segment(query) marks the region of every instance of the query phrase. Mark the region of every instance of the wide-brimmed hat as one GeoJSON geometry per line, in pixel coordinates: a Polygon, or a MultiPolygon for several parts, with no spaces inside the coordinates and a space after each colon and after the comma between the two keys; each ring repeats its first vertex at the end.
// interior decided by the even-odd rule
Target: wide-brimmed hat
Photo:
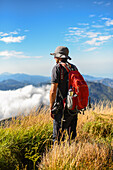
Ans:
{"type": "Polygon", "coordinates": [[[56,48],[54,53],[50,53],[50,55],[54,55],[54,57],[58,58],[67,59],[71,60],[72,59],[68,56],[69,52],[69,49],[67,47],[63,46],[59,46],[56,48]]]}

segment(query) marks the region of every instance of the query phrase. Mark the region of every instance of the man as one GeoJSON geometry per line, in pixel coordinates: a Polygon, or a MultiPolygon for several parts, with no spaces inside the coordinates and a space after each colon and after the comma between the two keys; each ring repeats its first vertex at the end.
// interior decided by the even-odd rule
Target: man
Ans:
{"type": "Polygon", "coordinates": [[[51,116],[53,119],[53,142],[57,139],[59,142],[62,136],[62,132],[66,129],[70,138],[71,135],[71,139],[74,139],[76,136],[77,116],[77,114],[74,114],[66,108],[64,110],[63,107],[63,99],[66,98],[68,91],[68,74],[67,70],[59,63],[66,63],[71,69],[76,70],[77,70],[76,66],[72,64],[71,64],[66,60],[70,60],[72,59],[68,56],[69,52],[69,49],[66,47],[62,46],[58,46],[55,51],[54,53],[50,53],[50,55],[53,55],[55,60],[56,60],[56,64],[53,68],[52,73],[51,85],[50,94],[50,108],[51,116]],[[57,114],[54,114],[53,111],[55,103],[61,104],[60,105],[61,107],[59,107],[58,112],[57,114]]]}

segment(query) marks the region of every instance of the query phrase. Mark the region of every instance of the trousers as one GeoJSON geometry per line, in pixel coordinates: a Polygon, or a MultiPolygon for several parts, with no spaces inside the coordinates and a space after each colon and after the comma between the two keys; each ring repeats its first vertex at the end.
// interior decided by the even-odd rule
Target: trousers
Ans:
{"type": "Polygon", "coordinates": [[[64,114],[62,110],[58,111],[60,112],[56,114],[53,121],[53,141],[54,143],[57,139],[58,143],[60,140],[64,140],[64,136],[65,137],[63,134],[64,130],[68,130],[67,131],[69,138],[71,137],[71,139],[74,139],[76,137],[77,133],[76,134],[77,120],[77,116],[78,118],[77,114],[73,114],[72,112],[67,110],[66,108],[64,111],[64,114]]]}

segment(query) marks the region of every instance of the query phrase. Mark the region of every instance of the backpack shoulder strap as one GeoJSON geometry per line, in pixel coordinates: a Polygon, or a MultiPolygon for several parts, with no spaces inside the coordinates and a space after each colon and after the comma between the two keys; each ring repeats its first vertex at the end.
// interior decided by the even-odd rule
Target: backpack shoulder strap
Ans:
{"type": "Polygon", "coordinates": [[[70,68],[68,63],[66,63],[60,62],[59,64],[63,66],[69,74],[70,70],[71,72],[71,68],[70,68]]]}
{"type": "Polygon", "coordinates": [[[62,64],[59,63],[60,69],[60,80],[64,80],[64,71],[62,67],[62,64]]]}

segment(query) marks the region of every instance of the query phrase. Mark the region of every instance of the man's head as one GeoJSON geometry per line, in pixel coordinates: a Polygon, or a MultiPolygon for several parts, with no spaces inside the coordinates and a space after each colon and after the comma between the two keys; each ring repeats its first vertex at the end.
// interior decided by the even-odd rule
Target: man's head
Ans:
{"type": "Polygon", "coordinates": [[[69,52],[69,49],[67,47],[63,46],[58,46],[55,50],[55,52],[54,53],[50,53],[50,55],[54,55],[55,58],[59,60],[65,59],[65,60],[69,59],[70,60],[72,59],[68,56],[69,52]]]}

